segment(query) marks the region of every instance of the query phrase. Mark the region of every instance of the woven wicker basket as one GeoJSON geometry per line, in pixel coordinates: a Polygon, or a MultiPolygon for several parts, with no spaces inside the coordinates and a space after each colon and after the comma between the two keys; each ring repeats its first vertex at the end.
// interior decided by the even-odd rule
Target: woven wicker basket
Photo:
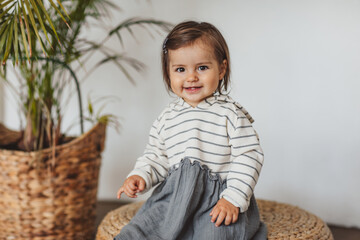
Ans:
{"type": "Polygon", "coordinates": [[[102,124],[97,124],[91,130],[79,137],[65,144],[35,152],[29,152],[6,150],[0,150],[0,239],[58,240],[69,239],[83,240],[93,239],[95,230],[96,204],[99,169],[101,161],[101,155],[104,145],[106,126],[102,124]]]}

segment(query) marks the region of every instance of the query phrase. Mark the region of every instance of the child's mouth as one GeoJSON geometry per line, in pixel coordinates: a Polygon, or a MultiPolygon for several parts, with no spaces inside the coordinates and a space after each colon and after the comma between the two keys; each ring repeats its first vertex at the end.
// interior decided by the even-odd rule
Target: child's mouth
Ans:
{"type": "Polygon", "coordinates": [[[193,92],[198,92],[201,88],[202,87],[186,87],[184,88],[186,92],[195,93],[193,92]]]}

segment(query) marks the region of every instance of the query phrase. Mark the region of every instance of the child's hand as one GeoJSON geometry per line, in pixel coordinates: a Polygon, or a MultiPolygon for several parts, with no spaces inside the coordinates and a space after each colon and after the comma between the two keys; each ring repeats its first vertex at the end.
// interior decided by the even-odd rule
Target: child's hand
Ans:
{"type": "Polygon", "coordinates": [[[120,199],[122,193],[125,193],[128,197],[132,198],[136,198],[137,196],[136,194],[143,191],[145,188],[145,184],[146,186],[145,180],[141,177],[137,175],[133,175],[126,179],[122,187],[118,190],[117,194],[117,198],[120,199]]]}
{"type": "Polygon", "coordinates": [[[225,199],[221,198],[212,210],[210,214],[211,217],[212,215],[211,222],[216,222],[215,226],[217,227],[221,225],[221,223],[225,220],[224,224],[226,225],[230,225],[231,223],[235,223],[238,219],[239,212],[239,208],[234,206],[234,205],[225,199]]]}

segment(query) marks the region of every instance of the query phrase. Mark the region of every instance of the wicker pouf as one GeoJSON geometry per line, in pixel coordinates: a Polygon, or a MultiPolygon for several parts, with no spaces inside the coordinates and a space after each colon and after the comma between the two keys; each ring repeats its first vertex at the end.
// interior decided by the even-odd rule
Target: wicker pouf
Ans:
{"type": "MultiPolygon", "coordinates": [[[[268,240],[278,240],[283,239],[290,240],[295,239],[322,240],[333,240],[333,237],[327,225],[318,217],[297,207],[286,204],[263,200],[257,200],[257,201],[261,216],[261,220],[266,223],[268,230],[268,240]]],[[[125,205],[108,213],[102,221],[97,232],[96,240],[112,240],[120,231],[130,220],[141,206],[144,202],[138,202],[125,205]]]]}

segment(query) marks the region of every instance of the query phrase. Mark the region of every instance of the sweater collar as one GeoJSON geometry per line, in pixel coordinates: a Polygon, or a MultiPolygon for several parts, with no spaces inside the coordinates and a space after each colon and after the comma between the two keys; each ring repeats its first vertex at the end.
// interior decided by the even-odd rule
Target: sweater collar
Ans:
{"type": "Polygon", "coordinates": [[[186,108],[192,108],[196,109],[203,110],[207,109],[211,107],[216,103],[218,102],[227,103],[232,103],[240,110],[241,110],[251,123],[255,122],[254,121],[254,120],[244,107],[235,101],[229,96],[216,93],[214,93],[214,94],[203,100],[195,107],[193,107],[181,98],[179,96],[174,102],[176,107],[181,109],[186,108]]]}
{"type": "Polygon", "coordinates": [[[195,107],[193,107],[182,98],[178,97],[176,103],[176,105],[179,105],[186,108],[194,108],[202,109],[210,107],[219,99],[220,94],[216,94],[216,93],[212,95],[203,100],[195,107]]]}

